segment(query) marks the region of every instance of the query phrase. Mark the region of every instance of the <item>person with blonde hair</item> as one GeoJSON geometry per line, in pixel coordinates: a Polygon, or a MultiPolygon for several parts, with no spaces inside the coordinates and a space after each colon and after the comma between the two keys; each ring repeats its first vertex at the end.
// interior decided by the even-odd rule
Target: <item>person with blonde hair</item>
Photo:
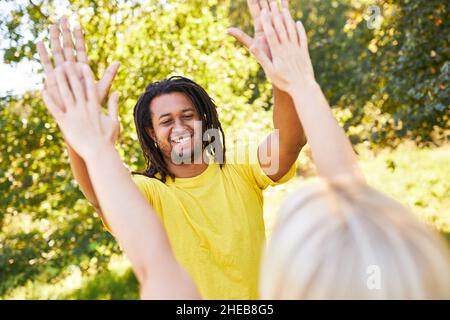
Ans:
{"type": "MultiPolygon", "coordinates": [[[[450,255],[448,245],[400,204],[368,186],[359,167],[351,145],[344,132],[335,119],[315,78],[308,50],[306,33],[301,22],[295,23],[287,9],[280,12],[276,1],[270,1],[270,8],[261,8],[260,13],[263,30],[271,53],[271,58],[257,46],[250,46],[250,50],[276,86],[291,96],[308,140],[320,179],[315,183],[307,185],[290,196],[283,206],[271,239],[264,254],[260,276],[260,297],[264,299],[442,299],[450,298],[450,255]]],[[[129,258],[140,283],[142,298],[197,299],[201,297],[194,282],[175,257],[166,233],[156,213],[133,182],[129,173],[123,165],[111,139],[114,134],[114,121],[117,108],[117,95],[113,94],[109,101],[110,116],[101,112],[100,101],[92,74],[87,65],[80,66],[75,63],[64,63],[55,69],[57,85],[43,90],[44,100],[68,141],[85,162],[100,204],[113,232],[129,258]],[[51,97],[60,96],[66,106],[63,111],[51,97]],[[77,77],[76,67],[81,69],[84,81],[77,77]]]]}
{"type": "Polygon", "coordinates": [[[360,181],[354,180],[323,180],[307,184],[288,198],[280,211],[280,216],[263,259],[260,281],[260,294],[262,299],[450,299],[450,261],[447,244],[421,222],[407,209],[397,202],[360,181]]]}
{"type": "Polygon", "coordinates": [[[413,216],[411,212],[399,203],[372,188],[365,182],[349,140],[335,119],[323,94],[315,79],[308,49],[306,34],[301,22],[295,23],[286,9],[279,12],[276,2],[271,1],[271,13],[263,9],[261,13],[264,31],[272,53],[272,60],[255,47],[251,50],[273,83],[291,95],[306,134],[320,179],[318,182],[306,185],[288,198],[281,209],[279,218],[263,259],[260,280],[260,295],[264,299],[450,299],[450,257],[448,245],[436,234],[413,216]]]}
{"type": "Polygon", "coordinates": [[[260,293],[262,299],[450,299],[450,255],[448,245],[443,239],[417,219],[407,208],[369,186],[365,181],[349,140],[335,119],[323,94],[315,79],[312,64],[309,56],[306,33],[301,22],[295,23],[286,9],[279,12],[276,2],[272,0],[270,13],[264,8],[261,13],[263,27],[272,55],[272,59],[256,48],[251,50],[273,83],[291,95],[309,143],[320,180],[306,185],[288,198],[280,211],[280,215],[264,255],[260,277],[260,293]]]}

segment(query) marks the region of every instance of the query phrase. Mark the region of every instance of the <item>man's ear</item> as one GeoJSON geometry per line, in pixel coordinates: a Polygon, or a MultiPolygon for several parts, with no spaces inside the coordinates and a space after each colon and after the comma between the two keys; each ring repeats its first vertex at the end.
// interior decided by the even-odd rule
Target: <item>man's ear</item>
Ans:
{"type": "Polygon", "coordinates": [[[154,129],[150,127],[145,127],[145,130],[148,135],[155,141],[156,141],[156,135],[154,129]]]}

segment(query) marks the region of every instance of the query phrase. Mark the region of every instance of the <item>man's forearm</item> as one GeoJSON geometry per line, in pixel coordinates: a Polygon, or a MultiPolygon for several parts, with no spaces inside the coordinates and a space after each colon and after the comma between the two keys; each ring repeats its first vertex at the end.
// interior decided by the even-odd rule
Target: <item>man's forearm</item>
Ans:
{"type": "Polygon", "coordinates": [[[293,101],[290,95],[273,86],[274,103],[273,116],[274,127],[278,132],[273,132],[261,143],[259,151],[260,151],[259,157],[261,168],[273,181],[277,181],[283,177],[289,170],[298,157],[302,148],[306,143],[306,139],[301,124],[297,115],[293,101]],[[270,159],[269,164],[261,163],[261,157],[265,158],[263,149],[268,154],[270,159]]]}
{"type": "Polygon", "coordinates": [[[330,178],[343,174],[350,175],[363,179],[356,157],[349,140],[335,118],[323,93],[319,85],[315,82],[311,81],[305,85],[299,86],[294,90],[292,95],[298,115],[302,122],[312,153],[318,172],[322,176],[330,178]]]}
{"type": "Polygon", "coordinates": [[[298,117],[292,97],[287,93],[279,89],[275,86],[273,86],[274,105],[273,116],[274,128],[279,130],[280,147],[280,151],[283,152],[296,154],[295,159],[297,156],[301,149],[306,143],[306,137],[301,123],[298,117]]]}
{"type": "Polygon", "coordinates": [[[165,241],[158,243],[155,240],[165,239],[165,235],[160,224],[159,218],[133,182],[128,171],[123,165],[118,154],[112,145],[106,145],[104,146],[99,146],[95,152],[87,159],[86,164],[98,197],[99,202],[109,223],[113,233],[117,238],[137,270],[137,275],[143,275],[143,273],[146,256],[149,257],[149,252],[164,253],[171,249],[165,241]],[[150,239],[150,235],[155,239],[150,239]]]}
{"type": "Polygon", "coordinates": [[[98,213],[100,208],[98,202],[93,186],[91,182],[85,162],[68,143],[66,146],[68,152],[71,169],[74,176],[87,200],[95,207],[98,213]]]}

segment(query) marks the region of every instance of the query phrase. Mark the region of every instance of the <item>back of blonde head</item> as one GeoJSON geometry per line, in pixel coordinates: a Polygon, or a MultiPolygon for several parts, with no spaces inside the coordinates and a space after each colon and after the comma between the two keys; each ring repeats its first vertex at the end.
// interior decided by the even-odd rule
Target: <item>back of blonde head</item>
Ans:
{"type": "Polygon", "coordinates": [[[363,183],[354,181],[339,181],[330,182],[320,181],[304,187],[295,194],[288,198],[281,210],[280,216],[264,256],[261,272],[260,291],[262,299],[450,299],[450,253],[448,245],[441,237],[420,221],[408,210],[400,204],[363,183]]]}

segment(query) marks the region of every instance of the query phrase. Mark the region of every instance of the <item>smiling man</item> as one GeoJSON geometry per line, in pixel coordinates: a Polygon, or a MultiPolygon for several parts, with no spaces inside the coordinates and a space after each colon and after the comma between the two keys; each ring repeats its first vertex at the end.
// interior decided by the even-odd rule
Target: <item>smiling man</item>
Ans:
{"type": "MultiPolygon", "coordinates": [[[[177,260],[183,265],[196,284],[202,297],[206,299],[256,299],[259,267],[265,236],[263,213],[263,190],[269,186],[285,182],[295,175],[295,162],[306,141],[291,98],[288,94],[274,87],[274,131],[257,146],[244,149],[244,156],[226,152],[224,135],[215,104],[203,88],[191,80],[183,77],[174,77],[149,84],[135,106],[134,116],[137,133],[147,166],[142,172],[133,174],[133,181],[159,216],[166,231],[177,260]]],[[[84,40],[80,29],[75,30],[75,54],[68,22],[64,18],[61,23],[64,45],[60,46],[58,26],[51,26],[51,44],[56,65],[69,61],[87,62],[84,40]]],[[[83,159],[68,144],[68,149],[73,172],[83,192],[107,225],[83,159]]],[[[234,29],[229,32],[248,47],[256,47],[270,55],[259,18],[260,10],[268,5],[267,1],[248,1],[255,24],[255,38],[251,38],[238,29],[234,29]]],[[[48,55],[41,42],[38,48],[46,73],[46,87],[54,86],[56,82],[48,55]]],[[[113,65],[97,85],[100,99],[105,99],[118,66],[113,65]]],[[[111,133],[111,139],[116,139],[119,125],[117,120],[115,134],[111,133]]],[[[58,97],[52,97],[56,104],[62,100],[58,97]]],[[[283,6],[287,7],[287,1],[283,1],[283,6]]]]}
{"type": "Polygon", "coordinates": [[[276,146],[278,140],[267,137],[258,148],[244,148],[244,157],[239,157],[234,153],[225,153],[224,136],[215,105],[204,89],[191,80],[181,77],[173,77],[150,84],[135,106],[134,115],[138,137],[148,165],[146,170],[133,176],[134,181],[161,219],[178,260],[188,271],[197,285],[203,297],[213,299],[257,299],[257,284],[260,255],[265,236],[263,216],[263,191],[266,187],[286,181],[296,173],[294,163],[301,145],[294,147],[292,158],[286,160],[281,152],[272,152],[277,149],[284,151],[284,145],[276,146]],[[272,175],[266,173],[258,160],[266,156],[260,150],[270,150],[269,159],[279,164],[272,175]]]}
{"type": "Polygon", "coordinates": [[[201,125],[200,117],[196,109],[188,98],[180,92],[172,92],[174,93],[159,96],[155,98],[150,106],[151,114],[153,114],[151,124],[155,123],[154,127],[148,129],[148,133],[157,144],[163,156],[166,163],[170,166],[169,171],[172,172],[176,171],[175,165],[185,163],[193,163],[201,153],[202,147],[201,138],[199,125],[201,125]],[[179,161],[175,161],[178,157],[179,161]]]}

